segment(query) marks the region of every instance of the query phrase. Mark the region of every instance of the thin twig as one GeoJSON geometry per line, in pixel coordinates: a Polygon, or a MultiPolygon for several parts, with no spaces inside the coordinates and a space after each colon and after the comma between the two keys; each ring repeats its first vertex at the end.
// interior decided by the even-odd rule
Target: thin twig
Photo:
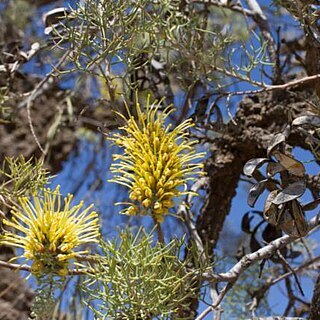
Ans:
{"type": "MultiPolygon", "coordinates": [[[[284,90],[290,88],[297,87],[300,85],[315,81],[315,80],[320,79],[320,74],[315,74],[317,75],[307,76],[300,79],[296,79],[292,81],[283,84],[273,85],[269,85],[261,83],[259,85],[255,84],[253,84],[262,87],[261,89],[252,90],[248,90],[229,92],[224,92],[220,94],[223,95],[227,96],[240,95],[251,95],[258,94],[264,92],[270,92],[276,90],[284,90]]],[[[216,71],[223,72],[220,69],[216,71]]]]}
{"type": "MultiPolygon", "coordinates": [[[[258,306],[259,302],[259,297],[264,296],[267,291],[274,285],[292,275],[294,273],[291,271],[289,271],[285,273],[274,279],[275,278],[270,278],[264,283],[262,287],[261,287],[252,294],[253,301],[250,308],[251,310],[255,310],[258,306]]],[[[320,267],[315,264],[320,261],[320,256],[316,257],[316,258],[309,260],[301,265],[297,267],[291,269],[296,273],[297,273],[301,272],[307,268],[311,268],[316,270],[316,269],[320,267]]],[[[298,299],[298,296],[294,298],[298,299]]]]}
{"type": "Polygon", "coordinates": [[[165,244],[164,235],[162,230],[161,225],[155,218],[156,217],[153,217],[154,223],[157,231],[158,237],[159,242],[164,245],[165,244]]]}
{"type": "Polygon", "coordinates": [[[216,309],[220,304],[223,299],[229,290],[233,287],[233,283],[227,283],[223,289],[222,289],[215,302],[201,313],[196,319],[197,320],[201,320],[212,311],[216,309]]]}
{"type": "Polygon", "coordinates": [[[294,270],[287,261],[278,249],[277,252],[277,253],[280,259],[283,263],[286,268],[292,273],[297,284],[299,290],[303,297],[304,295],[305,297],[303,290],[301,286],[298,278],[295,271],[294,270]]]}
{"type": "Polygon", "coordinates": [[[235,12],[240,13],[246,16],[254,16],[255,13],[252,11],[246,8],[242,8],[244,7],[239,3],[240,4],[227,4],[229,3],[224,1],[224,2],[217,0],[190,0],[190,3],[199,4],[205,4],[215,6],[221,8],[230,10],[235,12]]]}
{"type": "Polygon", "coordinates": [[[32,135],[37,145],[43,154],[43,155],[47,155],[45,151],[42,147],[34,130],[34,128],[31,116],[31,105],[34,100],[37,96],[38,91],[42,88],[43,85],[49,81],[49,80],[54,78],[53,74],[55,73],[58,68],[62,65],[68,56],[69,55],[69,51],[67,51],[61,58],[55,67],[40,81],[32,91],[26,102],[27,114],[28,121],[30,130],[31,130],[32,135]]]}
{"type": "Polygon", "coordinates": [[[3,267],[8,269],[15,270],[19,271],[19,270],[31,272],[31,267],[27,265],[23,264],[24,265],[17,264],[13,264],[5,261],[1,261],[0,259],[0,267],[3,267]]]}
{"type": "MultiPolygon", "coordinates": [[[[252,253],[246,255],[236,264],[227,272],[218,274],[209,273],[205,273],[202,275],[204,279],[208,281],[219,282],[235,282],[243,272],[247,270],[250,266],[259,261],[271,257],[278,250],[297,240],[298,238],[287,235],[285,235],[271,242],[267,245],[260,249],[252,253]]],[[[320,213],[319,213],[309,221],[309,233],[319,226],[320,222],[320,213]]]]}
{"type": "MultiPolygon", "coordinates": [[[[21,264],[13,264],[5,261],[1,261],[0,259],[0,267],[2,267],[13,270],[20,271],[26,271],[31,273],[32,268],[31,267],[31,266],[25,264],[19,265],[21,264]]],[[[93,272],[93,270],[89,269],[80,269],[74,268],[76,269],[69,269],[67,273],[69,275],[77,275],[92,274],[93,272]]]]}
{"type": "MultiPolygon", "coordinates": [[[[298,267],[294,268],[293,267],[293,271],[297,273],[308,267],[313,265],[316,262],[320,261],[320,256],[317,257],[309,261],[298,267]]],[[[294,273],[291,271],[286,272],[288,273],[283,274],[277,278],[273,280],[270,282],[270,286],[271,286],[290,276],[294,273]]]]}

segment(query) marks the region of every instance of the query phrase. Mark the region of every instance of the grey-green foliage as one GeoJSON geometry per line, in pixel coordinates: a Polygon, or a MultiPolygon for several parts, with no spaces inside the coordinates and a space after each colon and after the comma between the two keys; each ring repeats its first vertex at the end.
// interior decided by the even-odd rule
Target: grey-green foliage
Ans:
{"type": "Polygon", "coordinates": [[[5,158],[0,169],[0,196],[2,201],[10,201],[16,199],[17,197],[29,195],[35,193],[39,189],[43,188],[47,184],[49,179],[49,175],[47,170],[43,168],[42,162],[38,160],[33,162],[33,159],[26,160],[21,154],[18,158],[10,157],[5,157],[5,158]]]}
{"type": "MultiPolygon", "coordinates": [[[[107,78],[113,65],[118,65],[125,69],[127,75],[149,63],[152,59],[156,59],[160,64],[165,63],[164,72],[168,74],[176,73],[182,82],[186,81],[186,74],[188,74],[188,84],[193,81],[200,80],[203,76],[210,77],[214,71],[213,67],[221,61],[221,53],[231,40],[226,29],[222,32],[223,26],[223,13],[221,9],[210,11],[202,5],[196,4],[183,5],[178,1],[161,0],[157,1],[141,0],[134,1],[126,0],[111,1],[103,0],[86,0],[83,4],[72,10],[67,19],[63,19],[55,31],[59,44],[69,44],[65,47],[72,49],[71,57],[76,69],[97,73],[107,78]],[[94,70],[97,65],[98,69],[94,70]]],[[[157,69],[157,64],[152,65],[157,69]]]]}
{"type": "Polygon", "coordinates": [[[189,319],[184,310],[188,304],[188,300],[195,297],[197,290],[197,283],[195,271],[187,271],[188,259],[183,261],[178,258],[184,241],[174,240],[165,245],[153,242],[153,236],[140,229],[135,236],[128,230],[120,232],[118,241],[101,242],[102,251],[100,263],[93,266],[94,274],[88,275],[88,279],[82,284],[82,289],[88,297],[85,301],[93,311],[97,319],[150,319],[154,318],[165,319],[189,319]]]}
{"type": "MultiPolygon", "coordinates": [[[[32,318],[29,319],[40,320],[51,320],[58,319],[59,305],[59,300],[56,296],[59,291],[63,290],[65,279],[60,277],[49,274],[36,278],[37,283],[37,287],[33,301],[30,314],[32,318]]],[[[67,316],[64,318],[67,320],[67,316]]]]}
{"type": "Polygon", "coordinates": [[[191,2],[186,3],[173,0],[158,0],[154,1],[144,0],[119,0],[115,1],[99,0],[85,0],[82,5],[61,16],[51,33],[56,45],[70,51],[70,60],[69,69],[63,72],[81,71],[100,77],[107,88],[107,97],[114,101],[119,93],[126,95],[132,93],[132,89],[147,90],[152,91],[158,99],[163,96],[170,98],[179,90],[193,90],[197,87],[201,87],[213,94],[219,93],[227,87],[231,86],[238,81],[247,81],[261,86],[261,79],[254,79],[253,71],[262,70],[269,62],[266,47],[266,43],[260,35],[252,34],[248,30],[245,16],[226,8],[191,2]]]}

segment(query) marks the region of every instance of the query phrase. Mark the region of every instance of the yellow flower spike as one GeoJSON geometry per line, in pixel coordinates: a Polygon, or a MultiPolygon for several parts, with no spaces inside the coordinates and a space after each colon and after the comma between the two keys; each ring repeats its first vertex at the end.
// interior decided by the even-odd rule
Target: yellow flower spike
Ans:
{"type": "Polygon", "coordinates": [[[63,269],[59,269],[57,273],[59,274],[59,276],[63,277],[67,276],[68,272],[67,268],[61,268],[63,269]]]}
{"type": "Polygon", "coordinates": [[[41,195],[33,197],[33,203],[29,200],[25,198],[19,198],[20,207],[12,209],[12,216],[11,221],[4,219],[4,224],[9,226],[16,230],[5,230],[3,235],[0,239],[0,244],[4,244],[22,248],[24,251],[23,256],[25,259],[33,261],[31,272],[37,275],[46,274],[50,272],[66,276],[69,262],[78,253],[74,250],[81,245],[91,242],[98,242],[99,232],[99,222],[97,212],[90,212],[91,206],[81,211],[84,204],[82,200],[78,205],[70,206],[74,196],[69,195],[61,201],[59,185],[55,190],[45,189],[41,195]]]}
{"type": "Polygon", "coordinates": [[[151,203],[150,199],[144,199],[146,200],[142,201],[142,205],[146,208],[149,208],[151,204],[151,203]]]}
{"type": "Polygon", "coordinates": [[[163,222],[163,217],[174,205],[174,199],[188,193],[188,191],[180,191],[185,187],[188,180],[194,179],[196,175],[202,174],[203,165],[195,161],[204,157],[205,153],[199,153],[195,151],[194,146],[197,142],[188,140],[188,131],[193,125],[192,120],[188,119],[175,128],[165,123],[167,118],[174,110],[170,106],[160,113],[162,101],[151,104],[148,96],[145,110],[141,109],[139,103],[136,104],[137,120],[132,116],[127,105],[128,119],[124,115],[118,114],[125,122],[121,133],[117,133],[109,138],[116,145],[123,148],[123,154],[116,154],[113,159],[117,162],[112,164],[111,171],[114,176],[111,181],[125,186],[130,189],[129,196],[131,202],[125,203],[129,206],[120,212],[128,215],[149,214],[158,222],[163,222]]]}
{"type": "Polygon", "coordinates": [[[138,210],[135,206],[131,206],[126,209],[126,214],[131,215],[136,215],[138,214],[138,210]]]}

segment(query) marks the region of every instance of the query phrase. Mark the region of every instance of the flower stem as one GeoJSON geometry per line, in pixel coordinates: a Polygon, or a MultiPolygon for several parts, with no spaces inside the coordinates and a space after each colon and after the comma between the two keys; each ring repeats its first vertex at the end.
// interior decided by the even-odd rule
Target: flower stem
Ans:
{"type": "Polygon", "coordinates": [[[156,228],[158,236],[158,239],[161,244],[165,244],[163,231],[162,230],[161,225],[153,216],[153,218],[156,228]]]}

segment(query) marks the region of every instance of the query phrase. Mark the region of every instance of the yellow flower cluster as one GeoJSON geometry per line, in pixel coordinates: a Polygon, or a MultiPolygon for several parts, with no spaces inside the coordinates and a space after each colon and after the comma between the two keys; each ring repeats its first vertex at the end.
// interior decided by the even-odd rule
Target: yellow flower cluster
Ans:
{"type": "Polygon", "coordinates": [[[193,163],[193,161],[204,157],[204,153],[197,153],[194,148],[194,144],[198,142],[188,140],[188,129],[193,126],[191,119],[186,120],[175,128],[171,129],[170,124],[166,125],[166,119],[173,109],[166,108],[162,113],[159,109],[161,102],[151,105],[148,97],[145,113],[142,111],[139,104],[136,104],[137,120],[129,112],[129,119],[126,119],[123,115],[119,115],[127,122],[122,128],[124,134],[120,133],[114,134],[110,139],[117,145],[124,148],[124,153],[115,155],[114,160],[119,162],[112,163],[111,172],[115,175],[111,181],[124,185],[130,189],[129,197],[131,202],[124,203],[129,206],[121,212],[129,215],[144,214],[149,214],[154,217],[157,222],[162,222],[164,217],[174,205],[174,198],[182,195],[188,193],[188,191],[181,191],[181,187],[186,186],[186,182],[201,172],[203,165],[199,163],[193,163]]]}
{"type": "Polygon", "coordinates": [[[22,248],[24,250],[23,257],[33,261],[32,270],[33,274],[43,274],[52,272],[62,275],[66,275],[69,260],[73,258],[78,254],[88,253],[87,251],[77,252],[73,250],[80,245],[92,242],[98,242],[99,232],[99,222],[97,212],[88,213],[92,207],[91,205],[80,213],[79,212],[83,206],[83,202],[71,207],[73,196],[69,194],[62,204],[59,186],[53,191],[47,189],[43,192],[43,196],[34,196],[31,202],[26,196],[19,199],[20,206],[12,211],[12,218],[3,220],[4,224],[16,230],[5,230],[3,235],[0,239],[0,244],[4,244],[22,248]]]}

